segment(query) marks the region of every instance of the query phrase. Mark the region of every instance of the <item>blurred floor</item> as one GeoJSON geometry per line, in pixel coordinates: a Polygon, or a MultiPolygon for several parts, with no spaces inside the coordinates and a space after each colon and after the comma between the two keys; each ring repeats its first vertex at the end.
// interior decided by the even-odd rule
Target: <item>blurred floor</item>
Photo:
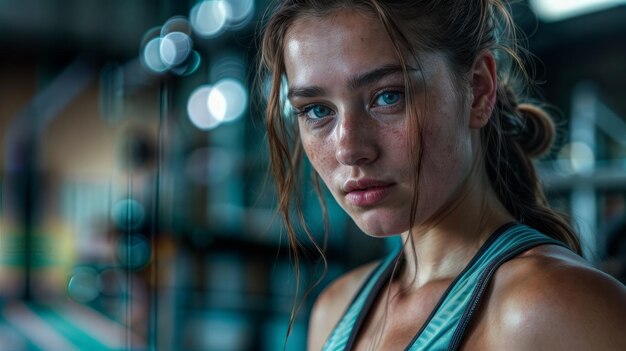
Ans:
{"type": "Polygon", "coordinates": [[[24,303],[16,301],[8,303],[1,308],[0,317],[0,351],[127,351],[131,350],[138,351],[146,349],[145,343],[127,328],[92,309],[72,302],[55,303],[54,307],[24,303]]]}

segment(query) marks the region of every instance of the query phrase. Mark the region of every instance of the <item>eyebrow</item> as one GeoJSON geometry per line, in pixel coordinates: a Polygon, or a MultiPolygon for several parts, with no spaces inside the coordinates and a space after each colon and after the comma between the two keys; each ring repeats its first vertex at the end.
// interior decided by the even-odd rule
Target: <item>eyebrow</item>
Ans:
{"type": "MultiPolygon", "coordinates": [[[[368,72],[366,72],[355,77],[350,78],[348,81],[348,88],[351,90],[355,90],[364,86],[372,84],[390,75],[401,73],[404,71],[401,65],[391,64],[389,65],[385,65],[368,72]]],[[[412,71],[411,67],[407,67],[407,71],[412,71]]]]}
{"type": "MultiPolygon", "coordinates": [[[[394,74],[403,73],[402,65],[392,64],[382,66],[348,79],[347,87],[351,90],[355,90],[364,86],[366,86],[376,82],[390,75],[394,74]]],[[[293,87],[289,88],[288,95],[289,99],[296,97],[307,98],[311,98],[325,95],[326,92],[324,88],[317,86],[312,86],[308,87],[293,87]]],[[[417,69],[411,67],[407,67],[408,72],[417,71],[417,69]]]]}
{"type": "Polygon", "coordinates": [[[313,86],[309,87],[293,87],[289,88],[287,97],[290,99],[295,97],[308,98],[312,98],[320,96],[325,95],[325,89],[317,86],[313,86]]]}

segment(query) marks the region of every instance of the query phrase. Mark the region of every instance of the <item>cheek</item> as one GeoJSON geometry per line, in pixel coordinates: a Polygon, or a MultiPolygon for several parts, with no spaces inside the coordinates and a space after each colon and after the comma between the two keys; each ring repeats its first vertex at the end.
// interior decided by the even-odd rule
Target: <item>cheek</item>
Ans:
{"type": "Polygon", "coordinates": [[[408,139],[408,133],[406,127],[406,123],[403,124],[401,129],[395,129],[389,132],[385,137],[393,141],[396,146],[397,150],[408,150],[409,146],[408,139]]]}
{"type": "Polygon", "coordinates": [[[314,138],[302,137],[301,141],[305,152],[312,166],[315,170],[322,178],[325,183],[328,184],[330,175],[335,165],[334,151],[330,143],[314,138]]]}
{"type": "MultiPolygon", "coordinates": [[[[384,147],[383,154],[385,150],[392,155],[393,158],[399,157],[406,161],[410,154],[410,149],[413,145],[408,141],[413,138],[409,137],[414,133],[408,129],[410,129],[410,125],[406,120],[402,120],[390,128],[385,128],[385,126],[378,127],[377,142],[384,147]]],[[[383,159],[385,155],[382,155],[383,159]]]]}
{"type": "Polygon", "coordinates": [[[428,115],[438,117],[427,120],[424,134],[425,148],[432,148],[434,156],[447,159],[454,163],[461,162],[466,158],[466,154],[471,145],[470,140],[469,115],[465,107],[459,99],[442,99],[437,102],[438,109],[428,115]]]}
{"type": "Polygon", "coordinates": [[[468,174],[472,164],[471,138],[470,130],[463,128],[462,112],[455,110],[444,111],[438,113],[442,118],[435,121],[439,123],[429,123],[425,127],[423,134],[423,155],[422,179],[428,189],[432,189],[434,193],[444,194],[456,188],[468,174]]]}

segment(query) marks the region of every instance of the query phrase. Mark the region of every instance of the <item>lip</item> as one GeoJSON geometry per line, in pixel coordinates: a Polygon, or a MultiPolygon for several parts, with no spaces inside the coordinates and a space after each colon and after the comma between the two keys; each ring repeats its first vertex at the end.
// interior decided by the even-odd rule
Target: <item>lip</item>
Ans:
{"type": "Polygon", "coordinates": [[[391,182],[363,178],[365,179],[351,180],[346,181],[342,187],[343,192],[344,191],[347,202],[353,205],[360,206],[372,206],[382,201],[391,191],[395,184],[391,182]]]}

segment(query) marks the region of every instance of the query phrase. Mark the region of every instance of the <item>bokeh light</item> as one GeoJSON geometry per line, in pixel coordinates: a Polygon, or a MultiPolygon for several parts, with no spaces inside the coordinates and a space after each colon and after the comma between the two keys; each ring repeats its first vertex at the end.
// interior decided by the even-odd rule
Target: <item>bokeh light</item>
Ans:
{"type": "Polygon", "coordinates": [[[570,173],[589,174],[593,172],[595,167],[595,156],[593,151],[587,143],[579,142],[573,142],[563,146],[559,152],[559,165],[562,171],[570,173]]]}
{"type": "Polygon", "coordinates": [[[227,102],[224,96],[220,90],[214,87],[211,90],[208,97],[208,109],[210,113],[214,118],[220,122],[224,121],[225,116],[227,107],[227,102]]]}
{"type": "Polygon", "coordinates": [[[209,96],[212,90],[210,86],[206,85],[199,87],[193,91],[188,100],[187,105],[187,113],[192,123],[198,128],[202,130],[209,130],[216,127],[221,123],[211,113],[208,106],[209,96]]]}
{"type": "MultiPolygon", "coordinates": [[[[281,115],[284,119],[288,120],[292,119],[293,113],[293,108],[288,98],[288,85],[287,81],[285,77],[281,78],[281,82],[278,93],[279,102],[281,107],[281,115]]],[[[272,77],[266,77],[263,82],[261,92],[263,101],[266,103],[268,102],[273,88],[272,77]]]]}
{"type": "Polygon", "coordinates": [[[180,16],[174,16],[166,21],[161,28],[160,33],[160,37],[164,37],[168,34],[174,32],[179,32],[183,33],[187,35],[191,35],[191,26],[189,22],[186,17],[180,16]]]}
{"type": "Polygon", "coordinates": [[[223,122],[228,122],[233,121],[241,117],[247,109],[248,103],[248,94],[242,82],[235,79],[227,78],[219,81],[213,86],[204,85],[193,91],[188,100],[187,107],[188,115],[192,123],[200,129],[205,130],[214,129],[223,122]]]}
{"type": "Polygon", "coordinates": [[[171,17],[162,27],[155,27],[147,31],[142,40],[140,59],[141,63],[149,72],[159,74],[170,72],[176,75],[185,76],[192,74],[197,70],[201,62],[201,57],[199,53],[193,49],[193,41],[191,37],[191,26],[189,22],[185,17],[179,16],[171,17]]]}
{"type": "Polygon", "coordinates": [[[180,65],[170,68],[171,72],[180,76],[185,76],[189,75],[193,73],[197,70],[200,65],[201,61],[200,55],[197,51],[193,50],[189,55],[186,61],[180,65]]]}
{"type": "Polygon", "coordinates": [[[205,0],[197,3],[191,10],[189,16],[192,28],[197,35],[204,38],[208,38],[216,36],[222,33],[225,28],[231,13],[230,5],[226,1],[220,0],[205,0]]]}
{"type": "Polygon", "coordinates": [[[230,5],[230,10],[229,27],[233,28],[233,29],[237,28],[242,27],[248,23],[252,17],[254,13],[254,7],[255,1],[251,0],[228,0],[228,4],[230,5]]]}
{"type": "Polygon", "coordinates": [[[562,20],[567,18],[605,9],[624,4],[626,4],[626,0],[530,0],[530,4],[538,15],[545,21],[555,21],[562,20]]]}
{"type": "Polygon", "coordinates": [[[118,226],[119,229],[124,230],[135,229],[139,227],[144,223],[145,215],[145,209],[140,203],[135,200],[126,198],[119,201],[113,206],[112,213],[114,223],[118,226]]]}
{"type": "Polygon", "coordinates": [[[248,94],[242,82],[234,79],[226,78],[216,83],[213,89],[213,91],[209,98],[209,110],[211,110],[217,118],[226,122],[235,120],[242,116],[247,109],[248,101],[248,94]],[[212,96],[215,96],[214,100],[210,100],[212,96]]]}
{"type": "Polygon", "coordinates": [[[117,252],[117,256],[120,262],[121,263],[129,268],[134,269],[142,268],[150,262],[151,251],[149,242],[143,235],[137,233],[121,236],[118,242],[117,252]]]}
{"type": "Polygon", "coordinates": [[[149,70],[155,73],[161,73],[166,71],[168,67],[161,59],[161,43],[162,39],[159,37],[152,39],[147,43],[143,49],[142,55],[140,56],[142,65],[149,70]]]}
{"type": "Polygon", "coordinates": [[[77,302],[86,303],[94,300],[99,296],[98,283],[98,273],[93,267],[77,267],[71,272],[67,288],[67,292],[70,297],[77,302]]]}
{"type": "MultiPolygon", "coordinates": [[[[281,80],[280,93],[279,91],[280,97],[279,95],[281,106],[282,104],[282,109],[283,117],[289,119],[292,115],[293,108],[288,98],[288,84],[287,80],[284,75],[281,80]]],[[[271,88],[271,81],[268,91],[269,92],[271,88]]]]}
{"type": "Polygon", "coordinates": [[[168,68],[182,64],[189,56],[192,50],[192,46],[193,44],[191,39],[187,34],[180,32],[171,32],[164,36],[160,42],[160,59],[168,68]]]}

